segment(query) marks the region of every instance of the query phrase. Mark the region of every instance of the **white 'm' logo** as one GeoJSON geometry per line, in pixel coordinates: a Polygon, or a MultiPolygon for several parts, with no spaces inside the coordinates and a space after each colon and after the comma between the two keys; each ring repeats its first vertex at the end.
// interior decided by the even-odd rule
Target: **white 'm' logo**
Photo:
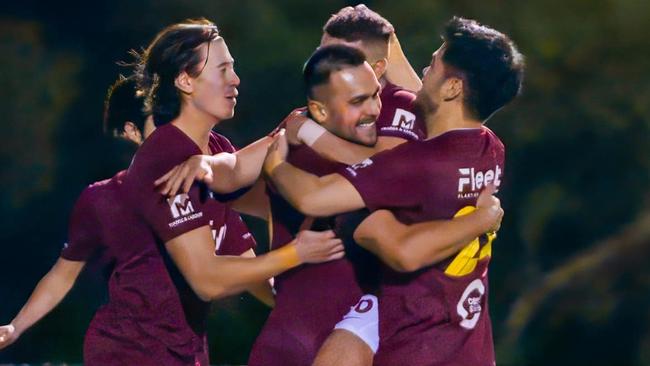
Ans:
{"type": "Polygon", "coordinates": [[[182,216],[185,216],[189,214],[194,212],[193,206],[188,194],[182,193],[184,194],[179,194],[172,198],[167,199],[173,218],[178,218],[182,216]]]}
{"type": "Polygon", "coordinates": [[[395,127],[400,127],[406,129],[412,130],[415,122],[416,116],[412,113],[403,109],[397,108],[391,125],[395,127]]]}
{"type": "Polygon", "coordinates": [[[485,293],[485,287],[480,279],[474,279],[467,287],[463,293],[457,305],[457,313],[463,319],[460,323],[461,326],[466,329],[473,329],[476,325],[480,317],[482,309],[480,303],[482,298],[485,293]],[[477,296],[469,296],[476,291],[480,294],[477,296]],[[468,310],[464,308],[467,301],[468,306],[468,310]]]}

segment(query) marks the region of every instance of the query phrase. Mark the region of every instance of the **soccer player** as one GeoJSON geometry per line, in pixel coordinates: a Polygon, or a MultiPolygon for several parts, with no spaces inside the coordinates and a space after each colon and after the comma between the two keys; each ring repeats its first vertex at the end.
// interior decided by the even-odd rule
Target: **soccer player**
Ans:
{"type": "Polygon", "coordinates": [[[330,17],[324,26],[320,46],[339,44],[357,48],[364,53],[381,86],[380,98],[382,103],[382,110],[374,126],[367,125],[366,128],[375,127],[378,138],[374,144],[356,144],[328,131],[319,121],[324,118],[319,109],[310,110],[311,120],[298,111],[286,123],[287,137],[291,143],[304,143],[326,158],[348,164],[354,164],[381,151],[389,149],[407,141],[423,139],[426,135],[424,123],[411,109],[415,94],[409,90],[419,89],[420,81],[410,66],[400,47],[392,23],[362,4],[354,7],[346,7],[330,17]],[[387,74],[390,69],[392,81],[387,74]]]}
{"type": "Polygon", "coordinates": [[[216,124],[233,116],[238,92],[239,79],[233,68],[234,61],[214,24],[203,19],[169,26],[160,32],[143,53],[138,71],[149,109],[153,115],[157,128],[138,150],[120,188],[120,199],[115,206],[120,210],[115,224],[123,227],[115,246],[120,248],[122,270],[114,285],[111,300],[105,312],[94,318],[95,328],[87,359],[91,363],[115,363],[118,358],[121,364],[208,365],[205,322],[210,300],[240,292],[252,284],[260,282],[303,263],[315,263],[339,258],[343,255],[341,242],[330,231],[320,232],[303,231],[290,243],[279,249],[255,258],[213,255],[216,248],[226,244],[229,235],[252,241],[229,221],[230,208],[208,197],[207,189],[197,184],[188,191],[166,199],[155,190],[154,180],[194,154],[234,153],[235,159],[231,175],[221,174],[214,179],[237,188],[250,184],[257,178],[263,159],[256,155],[266,155],[267,145],[274,139],[267,137],[237,152],[226,138],[211,131],[216,124]]]}
{"type": "MultiPolygon", "coordinates": [[[[110,197],[112,193],[113,183],[109,180],[92,184],[83,191],[73,211],[70,221],[69,241],[62,251],[60,257],[49,272],[43,277],[24,306],[10,324],[0,327],[0,349],[7,347],[14,342],[28,329],[58,305],[71,289],[87,261],[97,259],[103,251],[101,240],[92,240],[90,233],[94,234],[97,227],[79,225],[84,221],[91,221],[101,210],[106,210],[95,197],[110,197]]],[[[125,139],[139,145],[154,129],[152,119],[143,113],[143,98],[137,94],[136,82],[133,77],[127,78],[121,77],[109,88],[105,103],[103,123],[106,134],[125,139]]]]}
{"type": "MultiPolygon", "coordinates": [[[[416,99],[427,125],[427,140],[407,143],[341,170],[336,174],[319,177],[300,170],[285,161],[286,141],[281,140],[271,148],[264,168],[284,197],[302,213],[312,216],[325,216],[367,207],[372,211],[382,208],[390,209],[402,224],[414,224],[436,219],[447,219],[465,213],[465,207],[476,205],[479,192],[487,185],[500,186],[504,167],[504,147],[500,140],[483,123],[519,93],[523,76],[523,58],[509,38],[500,32],[467,19],[453,18],[447,25],[443,34],[444,44],[433,55],[431,65],[424,70],[423,85],[416,99]]],[[[452,255],[439,262],[440,251],[436,246],[428,247],[426,237],[403,243],[359,240],[390,265],[416,253],[415,265],[400,269],[415,272],[403,273],[396,268],[384,267],[380,299],[363,299],[343,322],[349,326],[334,332],[315,361],[317,365],[348,364],[346,348],[379,337],[381,344],[375,358],[375,364],[442,365],[494,365],[494,357],[491,327],[487,307],[487,267],[491,253],[491,240],[486,237],[471,243],[456,255],[452,255]]],[[[373,354],[369,343],[365,351],[373,354]]],[[[419,231],[428,227],[416,226],[419,231]]]]}

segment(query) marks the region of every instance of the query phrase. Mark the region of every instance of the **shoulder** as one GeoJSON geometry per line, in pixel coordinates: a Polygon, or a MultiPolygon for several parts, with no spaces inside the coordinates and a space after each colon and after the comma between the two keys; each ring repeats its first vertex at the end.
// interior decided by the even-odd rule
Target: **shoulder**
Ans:
{"type": "Polygon", "coordinates": [[[210,147],[213,153],[226,152],[231,153],[237,150],[230,140],[224,136],[214,131],[211,131],[210,140],[210,147]]]}

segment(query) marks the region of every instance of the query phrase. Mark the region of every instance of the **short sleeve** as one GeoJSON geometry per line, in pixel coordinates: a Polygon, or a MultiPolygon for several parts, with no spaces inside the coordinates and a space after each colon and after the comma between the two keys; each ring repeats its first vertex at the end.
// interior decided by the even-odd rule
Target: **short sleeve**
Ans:
{"type": "Polygon", "coordinates": [[[217,254],[220,255],[240,255],[249,250],[255,248],[256,244],[255,240],[248,228],[241,218],[239,214],[230,209],[227,209],[226,216],[226,223],[223,230],[225,230],[223,241],[220,245],[218,243],[217,254]]]}
{"type": "Polygon", "coordinates": [[[207,214],[207,207],[208,191],[206,185],[197,183],[193,184],[189,192],[178,194],[172,197],[165,197],[159,193],[154,189],[153,180],[145,180],[140,184],[147,185],[142,187],[139,204],[141,208],[141,213],[144,219],[152,228],[156,235],[166,242],[185,233],[209,224],[209,218],[207,214]]]}
{"type": "Polygon", "coordinates": [[[394,86],[388,86],[388,90],[382,93],[381,97],[382,103],[382,108],[379,116],[376,122],[378,136],[398,137],[409,141],[420,140],[426,136],[422,127],[424,124],[420,117],[413,111],[413,102],[416,96],[412,92],[401,89],[394,86]]]}
{"type": "Polygon", "coordinates": [[[68,241],[65,243],[61,253],[62,258],[73,261],[87,261],[93,257],[102,247],[101,236],[101,229],[96,210],[89,189],[86,189],[77,201],[72,211],[70,218],[68,232],[68,241]]]}
{"type": "Polygon", "coordinates": [[[419,191],[412,188],[422,183],[418,178],[418,171],[417,167],[410,158],[405,145],[411,144],[407,143],[401,145],[394,149],[382,152],[359,163],[339,169],[338,173],[350,182],[362,197],[367,208],[373,211],[379,209],[404,208],[415,207],[419,205],[417,195],[412,193],[419,191]]]}

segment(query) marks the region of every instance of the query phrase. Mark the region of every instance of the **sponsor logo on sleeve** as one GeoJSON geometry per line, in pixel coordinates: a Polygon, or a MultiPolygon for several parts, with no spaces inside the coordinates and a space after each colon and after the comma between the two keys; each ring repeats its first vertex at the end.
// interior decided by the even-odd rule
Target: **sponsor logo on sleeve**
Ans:
{"type": "Polygon", "coordinates": [[[358,173],[356,171],[370,166],[374,163],[373,162],[369,157],[361,162],[349,166],[345,169],[354,177],[356,177],[358,173]]]}
{"type": "Polygon", "coordinates": [[[500,166],[496,165],[495,169],[491,169],[482,171],[478,170],[473,167],[469,168],[459,168],[458,191],[458,198],[461,199],[474,198],[478,197],[482,188],[489,184],[493,183],[498,188],[501,183],[502,170],[500,166]]]}
{"type": "Polygon", "coordinates": [[[415,114],[406,110],[400,108],[396,108],[391,125],[382,127],[380,131],[386,131],[397,132],[409,135],[413,140],[419,140],[419,136],[413,130],[415,126],[416,118],[415,114]]]}
{"type": "Polygon", "coordinates": [[[184,193],[167,199],[170,209],[172,217],[174,220],[168,224],[171,228],[175,227],[183,223],[199,218],[203,216],[203,212],[195,212],[192,202],[188,194],[184,193]]]}
{"type": "Polygon", "coordinates": [[[401,108],[397,108],[391,124],[394,127],[398,127],[403,129],[412,130],[415,124],[416,116],[412,113],[401,108]]]}

